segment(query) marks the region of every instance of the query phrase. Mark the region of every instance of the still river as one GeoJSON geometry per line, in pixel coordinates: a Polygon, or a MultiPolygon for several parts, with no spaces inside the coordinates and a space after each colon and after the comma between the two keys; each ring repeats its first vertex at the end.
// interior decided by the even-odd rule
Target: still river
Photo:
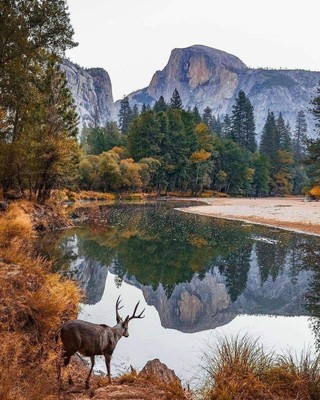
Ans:
{"type": "MultiPolygon", "coordinates": [[[[112,365],[112,374],[125,370],[131,365],[139,370],[150,359],[158,358],[177,373],[184,381],[193,382],[202,375],[203,354],[213,351],[219,336],[249,335],[260,342],[268,350],[284,353],[290,349],[298,353],[309,347],[313,352],[318,341],[320,284],[320,238],[281,230],[183,213],[174,208],[187,205],[167,202],[157,202],[140,205],[109,205],[106,211],[106,221],[98,226],[82,226],[63,232],[59,240],[59,249],[69,261],[68,273],[78,281],[85,295],[79,318],[93,322],[115,325],[115,301],[120,294],[124,307],[119,314],[123,316],[131,314],[136,303],[140,301],[139,309],[145,308],[145,319],[131,321],[129,328],[130,337],[120,340],[113,356],[112,365]]],[[[98,364],[98,369],[105,370],[102,358],[98,364]]]]}

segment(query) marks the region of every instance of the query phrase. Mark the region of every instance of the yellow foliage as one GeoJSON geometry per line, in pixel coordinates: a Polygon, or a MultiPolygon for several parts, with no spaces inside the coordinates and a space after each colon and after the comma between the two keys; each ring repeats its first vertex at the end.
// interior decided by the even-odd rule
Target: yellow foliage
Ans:
{"type": "Polygon", "coordinates": [[[314,186],[309,192],[310,195],[315,197],[320,198],[320,186],[314,186]]]}
{"type": "Polygon", "coordinates": [[[208,244],[207,240],[202,237],[196,236],[197,235],[192,235],[188,238],[188,242],[194,246],[198,248],[204,247],[208,246],[208,244]]]}
{"type": "Polygon", "coordinates": [[[207,160],[211,157],[211,153],[208,152],[203,149],[202,149],[199,151],[195,152],[191,155],[190,160],[194,163],[203,162],[207,160]]]}
{"type": "Polygon", "coordinates": [[[112,201],[116,200],[116,195],[111,193],[106,193],[91,191],[82,191],[76,195],[77,200],[101,200],[112,201]]]}

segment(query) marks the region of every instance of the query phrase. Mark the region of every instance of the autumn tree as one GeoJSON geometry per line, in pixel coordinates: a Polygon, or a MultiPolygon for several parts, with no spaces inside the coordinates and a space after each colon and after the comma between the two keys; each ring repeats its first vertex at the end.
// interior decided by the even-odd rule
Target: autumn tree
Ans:
{"type": "Polygon", "coordinates": [[[27,177],[30,187],[37,196],[37,201],[43,203],[49,199],[52,189],[61,185],[68,186],[68,181],[71,183],[72,178],[75,179],[76,171],[75,167],[78,161],[79,153],[79,147],[76,139],[78,131],[77,126],[78,119],[72,97],[67,87],[66,79],[59,66],[54,60],[48,64],[43,78],[41,95],[37,107],[38,112],[33,115],[34,120],[28,121],[31,122],[31,126],[26,122],[22,129],[22,134],[18,141],[19,145],[26,153],[22,160],[23,170],[18,169],[18,179],[27,177]]]}
{"type": "Polygon", "coordinates": [[[213,165],[212,153],[213,149],[213,145],[212,136],[210,132],[209,127],[204,123],[198,123],[195,128],[195,132],[196,140],[194,150],[190,157],[190,174],[192,178],[192,189],[194,193],[201,192],[205,186],[209,188],[211,182],[210,175],[213,165]]]}
{"type": "Polygon", "coordinates": [[[0,107],[5,110],[6,130],[1,133],[0,159],[5,160],[5,167],[1,174],[1,181],[4,192],[10,188],[29,189],[37,193],[38,201],[45,201],[51,190],[58,182],[64,173],[64,162],[71,163],[77,159],[77,144],[75,139],[76,127],[76,115],[63,76],[58,67],[58,62],[66,49],[75,46],[72,37],[73,33],[65,1],[59,0],[37,1],[3,0],[0,5],[0,107]]]}

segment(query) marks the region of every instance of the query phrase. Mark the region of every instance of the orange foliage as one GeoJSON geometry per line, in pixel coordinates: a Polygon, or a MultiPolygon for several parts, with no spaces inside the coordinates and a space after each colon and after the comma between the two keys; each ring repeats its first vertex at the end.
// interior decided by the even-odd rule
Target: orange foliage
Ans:
{"type": "Polygon", "coordinates": [[[316,197],[316,198],[320,198],[320,186],[314,186],[309,192],[310,195],[316,197]]]}

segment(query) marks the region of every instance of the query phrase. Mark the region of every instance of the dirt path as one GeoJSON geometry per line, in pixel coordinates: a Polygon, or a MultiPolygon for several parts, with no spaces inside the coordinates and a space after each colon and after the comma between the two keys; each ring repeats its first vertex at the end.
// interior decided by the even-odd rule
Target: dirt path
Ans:
{"type": "Polygon", "coordinates": [[[236,220],[257,224],[261,224],[289,230],[307,233],[311,234],[320,235],[320,202],[309,202],[301,197],[299,198],[258,198],[254,199],[246,198],[210,198],[205,200],[209,205],[199,206],[194,206],[183,209],[181,211],[220,218],[236,220]]]}

